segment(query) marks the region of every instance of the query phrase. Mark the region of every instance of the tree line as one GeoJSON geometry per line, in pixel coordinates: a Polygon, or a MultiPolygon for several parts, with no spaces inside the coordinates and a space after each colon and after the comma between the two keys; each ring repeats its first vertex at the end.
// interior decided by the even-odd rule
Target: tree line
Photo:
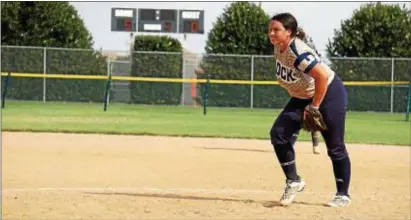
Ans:
{"type": "MultiPolygon", "coordinates": [[[[55,51],[47,53],[47,73],[84,74],[106,75],[108,63],[99,51],[93,51],[93,38],[74,7],[67,2],[39,2],[1,2],[1,14],[2,24],[1,41],[2,45],[32,46],[91,49],[89,52],[55,51]]],[[[219,57],[210,54],[271,55],[273,50],[268,38],[267,32],[270,15],[254,3],[244,2],[233,2],[227,6],[214,23],[208,35],[205,48],[206,53],[201,62],[201,66],[216,79],[250,79],[250,57],[219,57]]],[[[411,57],[411,12],[404,5],[394,4],[368,3],[355,10],[351,18],[341,21],[341,27],[336,30],[326,46],[327,57],[411,57]]],[[[180,55],[169,55],[155,56],[148,54],[136,54],[131,57],[132,76],[143,76],[181,78],[183,61],[180,55]],[[147,66],[142,64],[152,63],[147,66]]],[[[343,60],[331,60],[333,69],[345,80],[363,81],[372,80],[390,80],[391,61],[371,60],[362,61],[347,59],[343,60]]],[[[56,80],[51,86],[57,87],[49,92],[52,100],[75,100],[90,101],[101,101],[104,85],[98,82],[77,80],[69,81],[56,80]],[[72,88],[84,88],[77,90],[73,93],[72,88]]],[[[175,84],[169,85],[146,82],[137,84],[131,83],[132,98],[130,102],[153,104],[180,104],[181,86],[175,84]]],[[[2,71],[35,72],[43,71],[42,51],[34,50],[20,50],[13,48],[2,48],[2,71]]],[[[350,101],[355,110],[389,110],[390,88],[362,87],[348,87],[350,101]]],[[[250,102],[250,85],[211,85],[209,105],[214,106],[235,106],[248,107],[250,102]]],[[[134,43],[134,51],[159,51],[182,52],[181,43],[176,39],[166,36],[136,36],[134,43]]],[[[254,107],[280,107],[285,103],[287,95],[277,86],[255,86],[254,91],[254,107]]],[[[254,60],[254,80],[275,80],[275,63],[271,57],[261,57],[254,60]]],[[[13,89],[9,94],[20,98],[39,93],[42,86],[41,79],[14,80],[13,89]]],[[[397,74],[395,80],[411,80],[411,61],[399,61],[394,63],[397,74]]],[[[399,108],[394,110],[402,111],[405,104],[404,91],[400,89],[394,95],[399,108]]],[[[312,39],[307,36],[307,42],[312,43],[312,39]]],[[[198,77],[205,78],[205,74],[198,77]]]]}
{"type": "MultiPolygon", "coordinates": [[[[411,57],[411,11],[404,5],[394,4],[368,3],[355,10],[351,18],[341,21],[341,27],[335,30],[326,47],[327,57],[411,57]]],[[[67,2],[51,2],[35,1],[33,2],[1,2],[1,23],[2,27],[1,40],[2,45],[31,46],[93,49],[93,38],[75,8],[67,2]]],[[[205,48],[206,53],[239,54],[257,54],[268,55],[272,54],[272,47],[268,40],[267,31],[268,21],[270,17],[265,11],[254,3],[246,2],[233,2],[225,8],[222,14],[218,17],[209,33],[205,48]]]]}

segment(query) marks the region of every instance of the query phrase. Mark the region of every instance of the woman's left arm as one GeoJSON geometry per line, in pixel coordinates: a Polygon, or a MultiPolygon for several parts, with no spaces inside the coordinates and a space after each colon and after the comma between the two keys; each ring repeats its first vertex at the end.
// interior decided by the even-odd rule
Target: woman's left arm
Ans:
{"type": "Polygon", "coordinates": [[[328,85],[328,74],[320,64],[316,64],[308,73],[310,76],[314,78],[315,84],[315,92],[311,106],[318,109],[320,106],[322,102],[327,91],[328,85]]]}

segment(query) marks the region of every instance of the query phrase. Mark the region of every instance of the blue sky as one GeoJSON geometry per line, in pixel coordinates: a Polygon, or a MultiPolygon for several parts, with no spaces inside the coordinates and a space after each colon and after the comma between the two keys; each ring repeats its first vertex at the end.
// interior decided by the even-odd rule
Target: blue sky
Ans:
{"type": "MultiPolygon", "coordinates": [[[[205,35],[188,35],[185,41],[183,35],[175,34],[166,34],[172,37],[179,39],[187,50],[197,53],[203,53],[208,33],[212,28],[213,24],[222,13],[224,8],[231,2],[70,2],[78,11],[80,16],[84,21],[86,26],[93,36],[95,49],[100,49],[118,51],[124,51],[128,50],[130,37],[129,33],[115,32],[111,32],[111,8],[115,7],[136,8],[171,9],[193,9],[205,11],[205,35]]],[[[367,2],[262,2],[261,6],[270,16],[281,12],[290,12],[296,17],[300,25],[308,35],[312,37],[315,44],[320,53],[324,53],[328,39],[332,39],[334,35],[334,29],[339,29],[342,20],[348,19],[352,16],[353,12],[367,2]]],[[[140,33],[138,32],[134,35],[152,35],[147,33],[140,33]]]]}

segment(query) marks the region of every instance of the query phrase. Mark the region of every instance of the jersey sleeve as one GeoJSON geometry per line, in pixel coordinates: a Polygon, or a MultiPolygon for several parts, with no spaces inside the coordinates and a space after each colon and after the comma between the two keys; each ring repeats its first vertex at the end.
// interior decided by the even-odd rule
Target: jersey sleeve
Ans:
{"type": "Polygon", "coordinates": [[[314,66],[319,63],[319,62],[313,54],[309,52],[305,52],[297,56],[294,63],[294,67],[299,70],[305,73],[309,73],[314,66]]]}

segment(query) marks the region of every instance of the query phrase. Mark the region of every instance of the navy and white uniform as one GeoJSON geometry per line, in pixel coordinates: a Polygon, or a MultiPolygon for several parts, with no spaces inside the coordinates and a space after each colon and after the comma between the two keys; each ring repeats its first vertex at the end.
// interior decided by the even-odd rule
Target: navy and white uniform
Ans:
{"type": "Polygon", "coordinates": [[[314,66],[321,65],[328,75],[328,88],[324,98],[320,106],[320,110],[328,129],[322,132],[323,137],[327,147],[327,152],[333,163],[335,178],[339,180],[343,179],[344,181],[337,182],[337,187],[340,194],[347,194],[350,176],[350,164],[344,140],[345,128],[345,122],[347,102],[347,94],[342,82],[332,69],[320,59],[319,55],[308,45],[303,41],[298,38],[293,38],[285,51],[281,52],[279,48],[274,48],[274,57],[277,63],[276,68],[276,75],[280,86],[287,90],[291,98],[283,110],[275,121],[270,131],[271,142],[275,150],[278,159],[288,179],[296,179],[295,175],[296,171],[286,169],[296,169],[295,166],[286,167],[295,162],[295,156],[293,147],[295,143],[301,128],[301,116],[306,106],[311,104],[315,91],[315,79],[308,74],[314,66]]]}
{"type": "Polygon", "coordinates": [[[328,84],[330,84],[334,78],[335,74],[327,64],[323,63],[315,51],[304,42],[298,38],[294,38],[286,51],[282,52],[277,48],[274,49],[274,55],[277,62],[276,69],[276,73],[279,84],[287,90],[290,96],[303,99],[308,99],[314,97],[314,79],[307,73],[317,64],[322,65],[328,74],[328,84]]]}

